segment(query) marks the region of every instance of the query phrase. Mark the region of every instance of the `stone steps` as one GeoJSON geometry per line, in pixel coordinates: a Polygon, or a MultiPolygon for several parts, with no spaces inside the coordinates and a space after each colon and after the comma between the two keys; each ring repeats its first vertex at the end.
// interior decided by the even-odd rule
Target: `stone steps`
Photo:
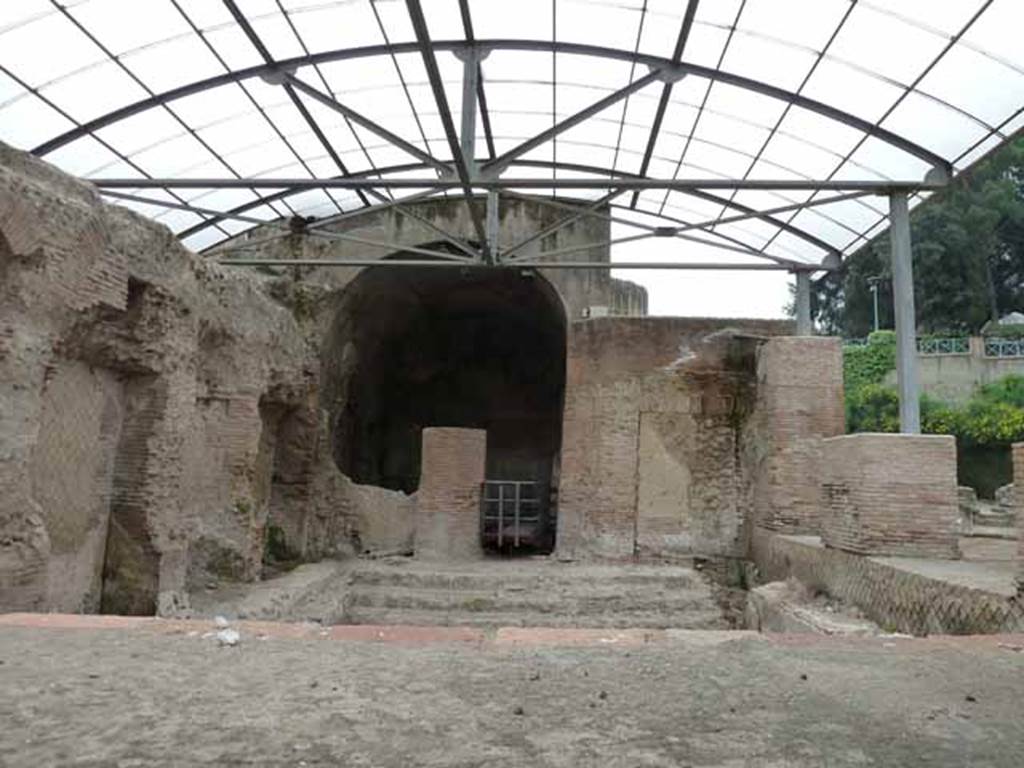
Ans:
{"type": "Polygon", "coordinates": [[[426,610],[393,609],[374,607],[360,607],[347,609],[344,623],[374,625],[443,626],[502,627],[610,628],[681,629],[721,630],[730,628],[716,606],[702,611],[670,616],[662,612],[641,612],[590,614],[539,613],[514,611],[506,612],[447,612],[426,610]]]}
{"type": "Polygon", "coordinates": [[[699,609],[706,605],[708,592],[694,590],[673,592],[633,590],[626,592],[613,592],[606,588],[583,593],[567,591],[496,591],[472,589],[447,590],[382,586],[350,590],[347,604],[351,606],[418,609],[471,612],[500,611],[526,611],[542,613],[566,613],[577,614],[640,611],[658,611],[679,612],[699,609]]]}
{"type": "Polygon", "coordinates": [[[406,560],[388,564],[369,563],[355,568],[349,574],[342,623],[359,624],[459,625],[474,626],[539,626],[617,628],[625,627],[717,629],[729,627],[706,579],[694,569],[680,566],[598,565],[568,565],[545,561],[500,561],[450,566],[406,560]]]}
{"type": "Polygon", "coordinates": [[[390,587],[490,591],[502,591],[506,592],[556,588],[571,590],[578,589],[585,583],[614,586],[620,589],[632,587],[654,587],[673,590],[702,589],[706,587],[703,579],[696,571],[673,568],[671,573],[659,574],[650,572],[622,573],[609,567],[606,574],[592,569],[580,569],[556,576],[550,573],[495,573],[449,572],[357,570],[351,574],[350,582],[353,586],[368,587],[379,585],[390,587]]]}

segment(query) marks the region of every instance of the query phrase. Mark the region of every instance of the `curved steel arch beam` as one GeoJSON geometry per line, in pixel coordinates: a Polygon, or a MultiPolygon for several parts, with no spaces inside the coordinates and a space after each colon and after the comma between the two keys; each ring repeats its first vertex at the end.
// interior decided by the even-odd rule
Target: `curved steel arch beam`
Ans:
{"type": "MultiPolygon", "coordinates": [[[[943,157],[904,137],[830,105],[754,79],[686,62],[675,63],[671,59],[619,49],[585,44],[535,40],[493,39],[470,43],[466,41],[434,41],[430,47],[435,51],[454,51],[473,46],[485,50],[505,50],[559,53],[599,57],[643,64],[653,68],[684,73],[724,83],[793,104],[859,130],[902,150],[942,170],[951,176],[951,164],[943,157]]],[[[42,156],[90,133],[151,108],[207,90],[235,82],[303,66],[383,55],[417,53],[421,51],[418,41],[335,50],[281,60],[273,64],[258,65],[226,73],[182,86],[139,101],[87,122],[34,148],[32,154],[42,156]]]]}
{"type": "Polygon", "coordinates": [[[841,250],[816,236],[792,225],[788,222],[768,214],[762,213],[753,208],[737,202],[730,198],[695,189],[682,191],[680,193],[732,208],[746,214],[751,214],[756,218],[791,234],[812,244],[828,253],[841,257],[841,250]]]}
{"type": "MultiPolygon", "coordinates": [[[[766,213],[757,217],[786,231],[829,254],[841,255],[840,249],[799,228],[766,213]]],[[[549,170],[554,168],[598,175],[610,175],[613,170],[573,163],[552,163],[548,161],[519,159],[512,164],[549,170]]],[[[224,213],[232,216],[242,214],[271,202],[275,202],[302,191],[297,189],[280,191],[246,203],[224,213]]],[[[351,174],[356,178],[426,169],[427,165],[420,163],[409,163],[403,165],[364,171],[351,174]]],[[[699,196],[746,213],[757,213],[756,209],[701,191],[699,196]]],[[[213,217],[177,234],[178,239],[184,239],[218,223],[223,219],[213,217]]],[[[740,246],[750,248],[750,244],[739,239],[722,233],[712,233],[718,237],[733,242],[740,246]]],[[[689,222],[654,212],[641,211],[645,214],[684,224],[689,222]]],[[[345,215],[357,216],[389,205],[385,204],[364,210],[360,208],[345,215]]],[[[619,178],[643,179],[640,175],[617,171],[619,178]]],[[[394,204],[402,204],[402,198],[397,198],[394,204]]],[[[614,186],[614,179],[609,179],[610,186],[614,186]]]]}

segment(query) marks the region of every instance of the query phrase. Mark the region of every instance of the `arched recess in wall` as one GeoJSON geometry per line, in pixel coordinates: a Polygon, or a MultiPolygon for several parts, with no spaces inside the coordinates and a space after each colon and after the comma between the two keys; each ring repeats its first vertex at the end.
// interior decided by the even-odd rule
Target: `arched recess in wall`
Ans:
{"type": "MultiPolygon", "coordinates": [[[[323,350],[322,397],[330,416],[331,448],[337,467],[354,481],[411,493],[417,489],[420,476],[421,429],[430,426],[472,427],[488,430],[487,476],[498,479],[529,479],[549,483],[556,471],[561,444],[567,321],[562,298],[546,279],[531,269],[497,268],[372,267],[362,271],[340,294],[323,350]]],[[[426,244],[439,250],[444,244],[426,244]]]]}

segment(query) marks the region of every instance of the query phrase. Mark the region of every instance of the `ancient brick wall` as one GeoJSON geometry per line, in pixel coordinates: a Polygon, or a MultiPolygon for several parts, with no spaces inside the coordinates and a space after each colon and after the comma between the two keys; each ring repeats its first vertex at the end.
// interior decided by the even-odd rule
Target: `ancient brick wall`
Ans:
{"type": "Polygon", "coordinates": [[[754,532],[751,555],[756,564],[761,582],[796,579],[814,591],[833,596],[862,610],[866,616],[887,630],[917,635],[937,634],[965,634],[1024,631],[1024,604],[1011,596],[958,585],[902,570],[872,558],[824,547],[815,537],[779,535],[762,529],[754,532]]]}
{"type": "Polygon", "coordinates": [[[434,427],[424,429],[422,435],[422,460],[421,481],[417,497],[415,548],[417,556],[451,559],[473,559],[481,556],[479,520],[480,488],[485,476],[487,435],[485,430],[434,427]]]}
{"type": "Polygon", "coordinates": [[[0,608],[95,610],[98,602],[111,611],[146,612],[184,607],[186,574],[191,566],[206,572],[212,564],[203,544],[216,532],[216,556],[238,559],[243,578],[259,573],[271,462],[257,406],[261,399],[309,408],[313,382],[307,344],[290,313],[269,299],[251,276],[219,269],[184,249],[165,228],[122,208],[105,205],[92,188],[26,155],[0,145],[0,457],[0,608]],[[235,409],[211,423],[209,402],[235,403],[235,409]]]}
{"type": "Polygon", "coordinates": [[[942,558],[957,558],[958,516],[955,439],[949,435],[864,434],[841,435],[822,441],[821,481],[822,485],[822,539],[827,546],[857,553],[942,558]]]}
{"type": "Polygon", "coordinates": [[[107,529],[115,453],[121,428],[124,407],[122,385],[109,371],[91,368],[80,361],[66,361],[48,373],[43,393],[38,438],[32,449],[30,468],[32,496],[38,504],[51,545],[46,574],[46,603],[52,609],[65,612],[91,612],[100,608],[101,572],[107,540],[107,529]]]}
{"type": "Polygon", "coordinates": [[[757,399],[755,412],[744,430],[744,458],[752,467],[754,518],[757,524],[768,529],[791,533],[819,534],[821,439],[844,434],[845,428],[842,355],[839,339],[820,337],[779,337],[767,341],[757,350],[757,399]]]}
{"type": "Polygon", "coordinates": [[[772,321],[741,321],[671,318],[603,318],[572,324],[569,336],[558,517],[558,550],[565,555],[618,557],[705,554],[738,555],[744,550],[743,523],[749,503],[747,480],[740,466],[740,428],[752,408],[754,395],[754,348],[766,337],[788,331],[789,323],[772,321]]]}

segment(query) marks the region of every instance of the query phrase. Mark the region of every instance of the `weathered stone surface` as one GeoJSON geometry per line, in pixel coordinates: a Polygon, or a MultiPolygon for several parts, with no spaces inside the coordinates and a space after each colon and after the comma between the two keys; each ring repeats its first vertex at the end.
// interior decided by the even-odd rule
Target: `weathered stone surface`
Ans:
{"type": "Polygon", "coordinates": [[[769,340],[758,349],[757,370],[757,400],[754,414],[745,428],[745,458],[752,465],[754,518],[761,527],[792,533],[815,534],[819,532],[821,439],[843,434],[845,430],[842,354],[838,339],[817,337],[782,337],[769,340]]]}
{"type": "Polygon", "coordinates": [[[959,558],[957,539],[959,530],[955,441],[952,436],[862,433],[824,439],[821,471],[822,493],[822,540],[827,546],[863,554],[950,558],[959,558]]]}
{"type": "Polygon", "coordinates": [[[844,635],[869,636],[879,634],[881,629],[871,621],[851,614],[851,610],[843,606],[839,611],[825,599],[813,599],[804,586],[794,581],[776,581],[751,589],[747,594],[747,603],[745,617],[745,628],[770,633],[808,633],[828,635],[844,635]]]}
{"type": "Polygon", "coordinates": [[[484,479],[487,448],[487,433],[483,430],[435,427],[423,429],[422,478],[417,497],[417,514],[415,536],[416,554],[430,558],[474,558],[482,555],[479,530],[480,486],[484,479]]]}
{"type": "Polygon", "coordinates": [[[695,554],[740,556],[745,550],[744,523],[750,503],[749,485],[752,480],[741,451],[742,426],[755,406],[754,349],[768,338],[789,331],[788,322],[668,318],[602,318],[570,325],[560,489],[558,550],[562,556],[653,557],[695,554]]]}
{"type": "Polygon", "coordinates": [[[185,572],[235,562],[234,573],[251,579],[259,573],[270,475],[260,467],[261,425],[257,406],[262,399],[305,406],[313,386],[306,343],[290,313],[265,296],[253,279],[215,267],[183,248],[165,228],[126,210],[103,204],[93,189],[18,151],[0,148],[0,606],[151,613],[159,606],[184,605],[185,572]]]}
{"type": "Polygon", "coordinates": [[[751,556],[762,579],[770,581],[793,579],[818,592],[824,593],[856,607],[885,630],[919,635],[936,634],[977,634],[1003,632],[1019,632],[1024,630],[1024,603],[1005,592],[971,586],[913,572],[895,564],[896,558],[869,557],[824,546],[817,537],[784,535],[757,528],[752,538],[751,556]]]}

